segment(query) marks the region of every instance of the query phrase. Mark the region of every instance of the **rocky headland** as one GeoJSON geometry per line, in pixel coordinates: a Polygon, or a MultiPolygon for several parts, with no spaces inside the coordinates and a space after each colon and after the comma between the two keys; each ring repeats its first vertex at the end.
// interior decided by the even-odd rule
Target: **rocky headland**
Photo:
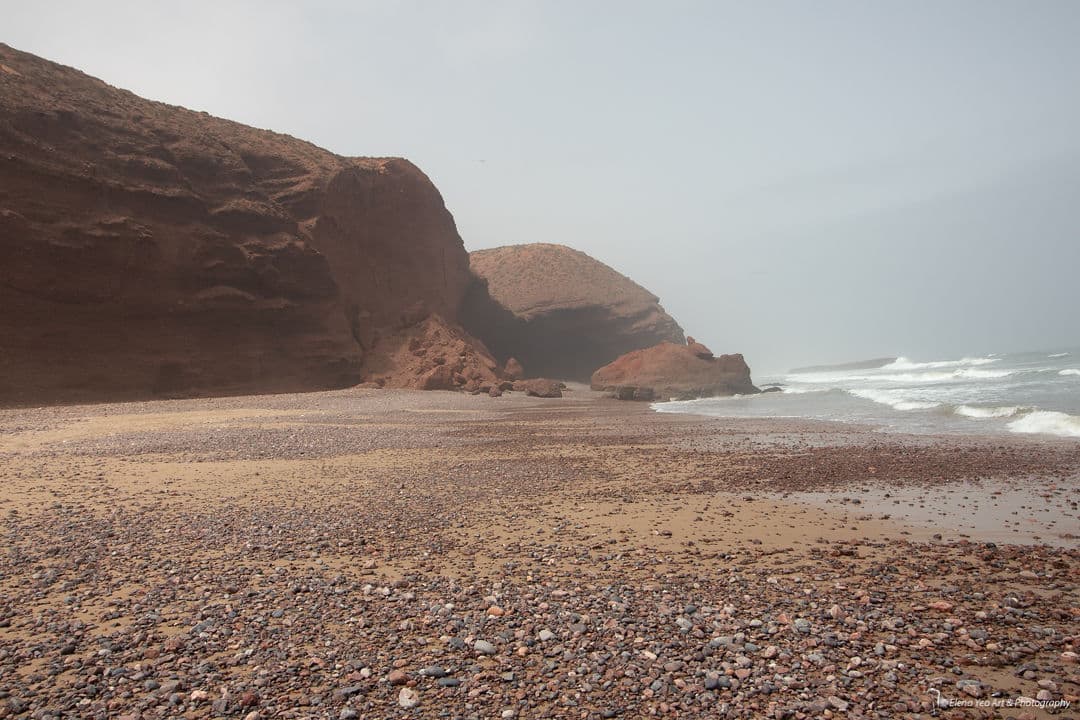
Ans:
{"type": "Polygon", "coordinates": [[[663,308],[655,295],[612,268],[578,250],[561,245],[537,243],[475,251],[470,254],[470,265],[478,279],[466,298],[463,314],[465,326],[484,341],[498,359],[517,358],[529,374],[587,382],[593,371],[629,351],[647,347],[666,341],[684,343],[683,329],[663,308]]]}

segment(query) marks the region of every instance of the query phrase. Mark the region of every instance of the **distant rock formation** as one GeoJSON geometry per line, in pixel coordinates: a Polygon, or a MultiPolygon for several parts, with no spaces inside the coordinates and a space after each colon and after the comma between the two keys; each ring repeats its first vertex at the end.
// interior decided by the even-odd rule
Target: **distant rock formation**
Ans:
{"type": "Polygon", "coordinates": [[[526,244],[472,252],[470,258],[471,269],[479,278],[466,296],[461,317],[466,329],[483,340],[500,362],[514,355],[531,375],[586,381],[594,370],[627,352],[666,341],[684,343],[683,329],[661,308],[657,297],[610,267],[577,250],[555,244],[526,244]]]}
{"type": "Polygon", "coordinates": [[[756,393],[760,391],[752,384],[749,368],[740,354],[714,356],[707,348],[691,339],[691,344],[662,343],[646,349],[633,351],[624,355],[593,373],[591,380],[592,389],[611,393],[615,397],[626,400],[647,400],[688,399],[726,395],[756,393]]]}
{"type": "Polygon", "coordinates": [[[294,138],[144,99],[73,70],[0,44],[0,307],[0,403],[40,403],[341,388],[368,378],[390,385],[466,387],[490,381],[496,366],[485,348],[457,326],[462,300],[474,282],[462,241],[437,189],[415,165],[397,158],[343,158],[294,138]],[[408,366],[390,367],[404,349],[408,366]]]}

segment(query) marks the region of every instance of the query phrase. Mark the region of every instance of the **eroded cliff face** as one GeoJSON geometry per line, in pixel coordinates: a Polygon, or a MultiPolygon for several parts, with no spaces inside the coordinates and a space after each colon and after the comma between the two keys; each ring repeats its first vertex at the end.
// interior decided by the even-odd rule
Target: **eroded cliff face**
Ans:
{"type": "MultiPolygon", "coordinates": [[[[413,384],[385,370],[385,356],[400,347],[400,336],[433,314],[455,334],[461,302],[472,281],[467,253],[438,191],[421,171],[405,160],[390,158],[343,158],[297,139],[143,99],[73,70],[0,44],[0,373],[0,403],[67,402],[145,397],[323,389],[355,384],[378,367],[386,384],[413,384]]],[[[480,344],[481,366],[492,364],[480,344]]]]}
{"type": "Polygon", "coordinates": [[[483,339],[500,362],[514,356],[521,362],[527,375],[588,381],[593,371],[627,352],[666,341],[684,343],[683,329],[660,307],[658,298],[620,273],[581,252],[558,244],[528,244],[471,252],[470,265],[479,279],[470,289],[463,306],[462,321],[469,331],[483,339]]]}

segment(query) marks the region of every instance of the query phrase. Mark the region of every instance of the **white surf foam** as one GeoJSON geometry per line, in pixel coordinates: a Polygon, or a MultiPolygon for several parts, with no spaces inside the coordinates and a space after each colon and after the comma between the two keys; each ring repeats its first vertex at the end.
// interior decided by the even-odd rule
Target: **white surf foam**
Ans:
{"type": "Polygon", "coordinates": [[[1070,369],[1064,369],[1059,372],[1059,375],[1064,376],[1080,376],[1080,369],[1068,368],[1070,369]]]}
{"type": "Polygon", "coordinates": [[[1065,357],[1069,355],[1071,353],[1065,352],[1060,352],[1062,353],[1057,353],[1051,354],[1046,357],[1050,358],[1056,358],[1065,357]]]}
{"type": "Polygon", "coordinates": [[[984,370],[972,368],[966,368],[955,371],[954,375],[958,377],[981,379],[992,379],[1006,377],[1012,375],[1014,371],[1004,370],[984,370]]]}
{"type": "Polygon", "coordinates": [[[958,360],[951,360],[920,362],[914,362],[905,357],[901,356],[889,364],[882,366],[882,369],[908,370],[929,369],[983,365],[996,362],[1000,359],[996,357],[965,357],[958,360]]]}
{"type": "Polygon", "coordinates": [[[962,380],[996,379],[1013,375],[1013,370],[988,370],[964,367],[946,371],[933,371],[869,374],[817,373],[796,374],[788,376],[786,380],[794,383],[843,385],[850,382],[879,382],[913,384],[935,383],[962,380]]]}
{"type": "Polygon", "coordinates": [[[1034,411],[1008,423],[1009,430],[1016,433],[1037,434],[1048,434],[1066,437],[1080,437],[1080,417],[1069,415],[1063,412],[1051,411],[1034,411]]]}
{"type": "Polygon", "coordinates": [[[923,410],[937,408],[941,404],[936,402],[914,400],[903,396],[894,391],[869,389],[850,390],[852,395],[886,405],[900,411],[923,410]]]}
{"type": "Polygon", "coordinates": [[[880,379],[897,382],[918,383],[950,381],[960,379],[995,379],[1009,376],[1013,372],[1008,370],[986,370],[974,368],[959,368],[949,372],[932,372],[885,374],[867,379],[880,379]]]}

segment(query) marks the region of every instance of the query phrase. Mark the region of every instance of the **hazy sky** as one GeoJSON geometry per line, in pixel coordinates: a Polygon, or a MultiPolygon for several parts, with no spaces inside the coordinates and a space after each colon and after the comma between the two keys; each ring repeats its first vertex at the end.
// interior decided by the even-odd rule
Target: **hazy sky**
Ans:
{"type": "Polygon", "coordinates": [[[0,2],[0,41],[75,67],[139,94],[297,136],[344,155],[402,155],[416,162],[440,188],[469,249],[536,241],[564,243],[592,254],[652,290],[685,328],[718,351],[742,351],[758,374],[806,363],[905,353],[920,359],[1080,344],[1080,4],[1077,0],[785,2],[390,1],[378,2],[0,2]]]}

